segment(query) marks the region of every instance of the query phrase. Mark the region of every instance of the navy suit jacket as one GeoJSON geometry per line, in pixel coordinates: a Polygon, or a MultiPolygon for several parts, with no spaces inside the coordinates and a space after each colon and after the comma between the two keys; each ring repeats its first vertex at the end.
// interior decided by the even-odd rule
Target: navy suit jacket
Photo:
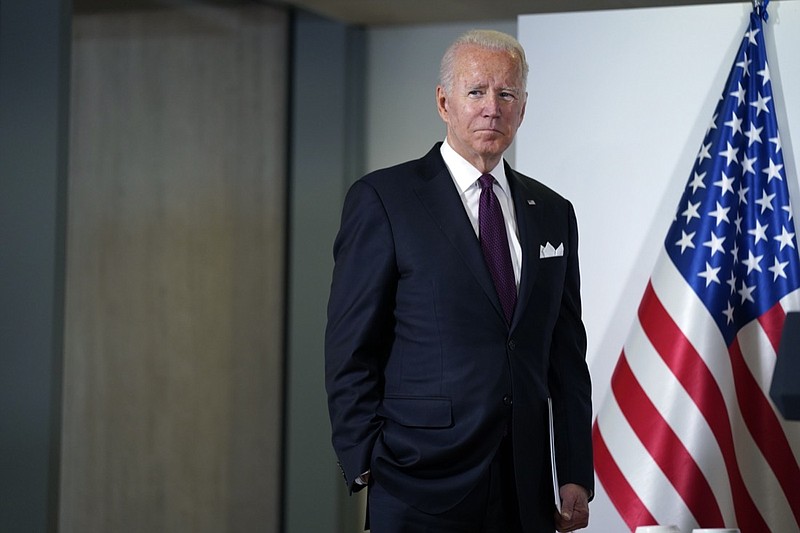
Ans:
{"type": "Polygon", "coordinates": [[[424,512],[439,513],[455,506],[484,475],[504,435],[511,429],[522,520],[526,531],[552,531],[554,507],[549,461],[547,397],[553,397],[558,473],[561,484],[573,482],[593,491],[591,436],[591,386],[585,358],[586,340],[581,315],[577,225],[571,204],[552,190],[506,166],[523,256],[518,301],[509,327],[475,233],[437,145],[423,158],[371,173],[355,183],[346,196],[340,230],[334,245],[335,265],[329,303],[325,343],[326,379],[334,447],[348,487],[356,491],[355,479],[366,470],[390,493],[424,512]],[[555,248],[563,244],[563,255],[541,258],[542,247],[549,243],[555,248]]]}

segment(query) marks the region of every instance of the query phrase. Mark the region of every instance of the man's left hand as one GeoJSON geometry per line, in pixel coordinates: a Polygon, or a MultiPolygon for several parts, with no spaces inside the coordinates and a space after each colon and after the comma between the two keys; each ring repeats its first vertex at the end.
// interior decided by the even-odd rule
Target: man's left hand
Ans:
{"type": "Polygon", "coordinates": [[[585,488],[575,484],[566,484],[560,488],[561,506],[561,513],[556,513],[555,519],[556,529],[560,532],[570,532],[587,527],[589,518],[588,497],[588,492],[585,488]]]}

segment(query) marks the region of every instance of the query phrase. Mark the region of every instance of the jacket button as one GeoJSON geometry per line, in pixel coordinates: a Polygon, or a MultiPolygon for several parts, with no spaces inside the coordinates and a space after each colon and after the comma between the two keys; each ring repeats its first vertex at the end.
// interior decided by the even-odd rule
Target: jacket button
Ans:
{"type": "Polygon", "coordinates": [[[504,405],[507,406],[511,406],[513,403],[513,397],[510,395],[505,395],[502,400],[504,405]]]}
{"type": "Polygon", "coordinates": [[[516,345],[515,341],[513,339],[508,341],[508,346],[509,350],[513,351],[515,349],[516,345]]]}

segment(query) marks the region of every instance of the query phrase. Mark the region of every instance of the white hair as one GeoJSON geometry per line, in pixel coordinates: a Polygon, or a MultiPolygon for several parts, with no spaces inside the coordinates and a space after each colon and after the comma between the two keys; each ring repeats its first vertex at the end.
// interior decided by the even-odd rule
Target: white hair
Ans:
{"type": "Polygon", "coordinates": [[[443,56],[440,68],[439,82],[444,89],[445,93],[450,94],[454,79],[454,68],[458,50],[464,46],[475,46],[486,49],[507,52],[518,62],[523,91],[526,85],[529,67],[527,63],[524,50],[519,42],[513,37],[505,33],[493,30],[479,30],[475,29],[463,34],[452,43],[443,56]]]}

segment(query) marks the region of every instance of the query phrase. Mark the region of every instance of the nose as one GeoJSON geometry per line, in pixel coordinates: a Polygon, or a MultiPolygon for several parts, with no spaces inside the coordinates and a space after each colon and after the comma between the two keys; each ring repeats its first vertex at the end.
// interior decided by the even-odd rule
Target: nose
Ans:
{"type": "Polygon", "coordinates": [[[500,100],[497,94],[489,92],[484,100],[484,116],[491,117],[496,117],[500,115],[500,100]]]}

